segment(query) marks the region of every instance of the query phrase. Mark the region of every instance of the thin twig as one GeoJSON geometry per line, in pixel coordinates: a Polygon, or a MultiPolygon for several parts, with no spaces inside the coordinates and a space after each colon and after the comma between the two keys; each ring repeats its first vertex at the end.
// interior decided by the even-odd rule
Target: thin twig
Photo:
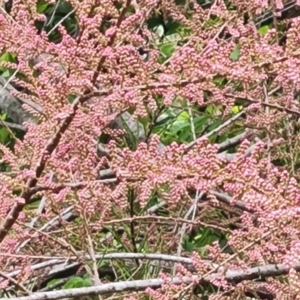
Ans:
{"type": "Polygon", "coordinates": [[[196,140],[188,144],[186,148],[186,151],[189,151],[199,140],[200,139],[205,138],[203,137],[208,138],[213,135],[217,133],[225,128],[234,122],[238,119],[244,114],[245,114],[244,110],[241,111],[226,121],[218,127],[196,140]]]}
{"type": "Polygon", "coordinates": [[[1,122],[4,126],[4,127],[8,128],[6,127],[19,130],[25,132],[27,131],[26,127],[21,125],[5,121],[4,122],[1,118],[1,122]]]}
{"type": "MultiPolygon", "coordinates": [[[[90,275],[92,275],[91,278],[93,278],[94,284],[95,285],[101,285],[101,281],[99,277],[97,262],[95,255],[95,253],[92,239],[90,234],[86,216],[85,215],[83,219],[84,227],[85,231],[87,236],[88,252],[91,258],[93,267],[93,274],[90,275]]],[[[100,295],[99,296],[99,300],[101,300],[102,299],[100,295]]]]}
{"type": "MultiPolygon", "coordinates": [[[[34,238],[38,236],[38,235],[41,231],[45,231],[46,232],[52,230],[50,229],[58,225],[60,221],[59,222],[60,218],[65,219],[66,216],[72,211],[73,207],[73,206],[66,208],[62,213],[51,220],[45,224],[33,234],[32,233],[31,237],[26,240],[18,247],[16,252],[18,253],[24,246],[34,238]]],[[[32,226],[30,226],[30,229],[32,229],[32,226]]]]}
{"type": "MultiPolygon", "coordinates": [[[[18,96],[17,100],[29,106],[41,114],[43,114],[43,108],[38,104],[28,99],[19,98],[18,96]]],[[[5,90],[11,95],[12,93],[10,92],[17,92],[17,90],[5,79],[1,76],[0,77],[0,82],[4,87],[5,85],[5,90]]],[[[4,92],[4,88],[3,87],[2,92],[4,92]]]]}
{"type": "Polygon", "coordinates": [[[275,231],[279,229],[277,228],[273,228],[273,229],[264,234],[252,242],[248,244],[240,250],[236,252],[232,255],[223,261],[215,268],[207,272],[203,277],[203,279],[207,278],[209,275],[214,273],[215,272],[221,267],[225,265],[230,261],[232,260],[245,251],[249,249],[257,243],[270,235],[275,231]]]}
{"type": "Polygon", "coordinates": [[[247,97],[236,96],[232,94],[228,93],[226,93],[225,96],[242,100],[246,101],[250,103],[254,103],[261,104],[261,105],[276,109],[280,111],[289,113],[295,115],[299,117],[300,115],[300,111],[298,111],[284,107],[281,106],[276,104],[268,103],[256,100],[253,99],[247,96],[247,97]]]}
{"type": "MultiPolygon", "coordinates": [[[[23,226],[24,226],[34,231],[39,234],[43,235],[44,237],[48,238],[53,241],[59,244],[63,247],[68,249],[70,251],[75,255],[77,255],[77,257],[79,257],[78,253],[72,245],[68,243],[62,238],[58,237],[58,238],[53,237],[49,234],[46,233],[42,231],[31,227],[23,223],[22,223],[18,225],[23,226]]],[[[17,223],[19,223],[18,220],[17,223]]]]}
{"type": "MultiPolygon", "coordinates": [[[[84,296],[90,296],[115,292],[120,293],[126,291],[141,291],[150,288],[159,288],[166,282],[162,279],[156,279],[150,279],[109,283],[94,287],[87,287],[46,292],[38,292],[29,296],[9,298],[12,300],[55,300],[65,298],[76,298],[84,296]]],[[[261,277],[271,277],[285,275],[289,273],[291,267],[300,273],[300,263],[297,263],[291,266],[281,264],[275,265],[277,264],[256,267],[241,271],[230,270],[226,271],[224,279],[229,282],[236,283],[246,280],[255,279],[261,277]]],[[[208,282],[217,278],[223,278],[224,274],[211,274],[216,272],[217,268],[206,274],[205,278],[197,276],[192,276],[174,277],[169,279],[172,284],[186,284],[208,282]]],[[[252,246],[252,243],[247,246],[252,246]]]]}
{"type": "Polygon", "coordinates": [[[220,230],[221,231],[231,233],[232,231],[228,229],[226,229],[216,225],[210,224],[200,221],[196,221],[188,220],[183,218],[167,217],[149,215],[147,216],[137,216],[130,218],[115,219],[113,220],[107,221],[103,221],[102,224],[105,225],[119,224],[120,223],[136,221],[153,222],[154,219],[156,222],[156,224],[159,223],[163,224],[178,223],[184,223],[192,225],[200,225],[211,228],[220,230]]]}
{"type": "Polygon", "coordinates": [[[6,122],[3,121],[1,117],[0,118],[0,123],[6,128],[9,133],[13,138],[15,140],[17,140],[17,137],[15,135],[6,123],[6,122]]]}
{"type": "Polygon", "coordinates": [[[55,25],[47,34],[48,37],[59,25],[67,19],[70,15],[76,11],[75,7],[74,9],[69,12],[69,13],[59,20],[60,21],[56,24],[55,25]]]}
{"type": "MultiPolygon", "coordinates": [[[[203,197],[204,193],[202,192],[197,191],[196,194],[195,198],[192,205],[189,209],[187,213],[185,214],[184,219],[187,220],[191,217],[191,221],[194,221],[195,217],[195,214],[199,200],[203,197]]],[[[184,223],[180,231],[180,235],[177,252],[177,256],[181,256],[181,255],[183,244],[184,235],[185,235],[187,227],[187,223],[184,223]]],[[[173,272],[173,276],[175,276],[176,270],[174,267],[173,272]]]]}
{"type": "Polygon", "coordinates": [[[32,294],[30,290],[29,290],[24,286],[20,283],[18,283],[15,279],[8,275],[7,275],[1,271],[0,272],[0,276],[7,280],[9,280],[11,282],[17,287],[27,294],[30,295],[32,294]]]}

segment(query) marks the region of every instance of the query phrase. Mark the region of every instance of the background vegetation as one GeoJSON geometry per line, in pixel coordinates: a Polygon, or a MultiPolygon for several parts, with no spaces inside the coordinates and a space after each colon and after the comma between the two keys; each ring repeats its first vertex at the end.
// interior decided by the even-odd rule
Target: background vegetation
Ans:
{"type": "MultiPolygon", "coordinates": [[[[0,278],[1,298],[23,299],[38,292],[57,291],[47,299],[84,297],[111,299],[299,299],[298,205],[299,197],[299,60],[297,31],[300,27],[297,2],[273,3],[233,1],[163,1],[9,1],[2,6],[0,24],[2,32],[0,67],[2,89],[0,138],[2,155],[1,174],[2,180],[0,278]],[[75,115],[70,132],[61,130],[69,117],[75,115]],[[51,135],[60,129],[62,138],[59,145],[51,135]],[[41,40],[34,45],[34,36],[47,36],[47,43],[41,40]],[[92,287],[61,294],[57,292],[82,287],[92,287]],[[99,51],[98,66],[90,61],[99,51]],[[71,111],[76,105],[78,95],[81,109],[71,111]],[[111,29],[119,25],[120,37],[111,29]],[[91,93],[90,102],[85,106],[85,97],[91,93]],[[124,284],[109,287],[107,283],[124,284]],[[84,17],[94,23],[90,27],[84,17]],[[55,156],[48,159],[46,151],[55,156]],[[43,166],[42,172],[38,174],[38,166],[43,166]],[[103,286],[103,291],[92,289],[103,286]]],[[[47,294],[36,294],[36,299],[42,299],[47,294]]]]}

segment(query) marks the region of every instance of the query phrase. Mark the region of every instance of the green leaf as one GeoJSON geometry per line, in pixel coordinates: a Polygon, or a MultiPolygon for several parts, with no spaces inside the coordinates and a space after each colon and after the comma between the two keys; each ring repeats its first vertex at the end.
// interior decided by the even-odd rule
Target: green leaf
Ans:
{"type": "Polygon", "coordinates": [[[181,112],[177,119],[180,120],[185,121],[189,120],[189,116],[188,112],[183,111],[182,114],[181,112]]]}
{"type": "Polygon", "coordinates": [[[189,128],[190,126],[190,124],[188,122],[184,121],[176,121],[170,129],[171,132],[178,133],[178,131],[179,131],[185,128],[189,128]]]}
{"type": "Polygon", "coordinates": [[[163,53],[165,57],[170,58],[173,53],[175,49],[175,44],[173,43],[165,43],[160,46],[160,51],[163,53]]]}
{"type": "Polygon", "coordinates": [[[76,98],[76,95],[70,95],[72,94],[68,95],[67,99],[68,97],[68,101],[71,105],[73,103],[76,98]]]}
{"type": "Polygon", "coordinates": [[[194,245],[193,243],[189,241],[189,237],[188,236],[184,236],[183,243],[182,247],[183,247],[184,250],[188,252],[192,252],[194,249],[194,245]]]}
{"type": "Polygon", "coordinates": [[[101,261],[97,263],[99,264],[97,264],[99,268],[106,266],[109,266],[110,262],[109,260],[101,259],[103,260],[99,260],[101,261]]]}
{"type": "Polygon", "coordinates": [[[205,110],[206,114],[215,116],[216,115],[222,110],[222,106],[220,105],[209,105],[205,110]]]}
{"type": "Polygon", "coordinates": [[[194,117],[194,122],[195,128],[201,128],[204,126],[202,125],[207,125],[208,121],[209,123],[210,118],[208,116],[204,115],[205,116],[199,116],[195,118],[194,117]]]}
{"type": "Polygon", "coordinates": [[[168,24],[167,29],[167,33],[168,35],[176,33],[179,33],[181,28],[183,27],[183,25],[177,22],[171,22],[171,24],[168,24]]]}
{"type": "MultiPolygon", "coordinates": [[[[7,53],[3,53],[0,57],[0,62],[5,62],[3,61],[10,62],[15,62],[15,58],[16,56],[15,54],[7,53]]],[[[7,70],[8,69],[2,66],[0,66],[0,71],[3,72],[7,70]]]]}
{"type": "Polygon", "coordinates": [[[227,80],[222,76],[217,76],[213,79],[213,83],[218,87],[224,87],[226,84],[227,80]]]}
{"type": "Polygon", "coordinates": [[[2,77],[7,78],[12,77],[10,76],[14,73],[10,70],[7,70],[7,69],[2,73],[2,77]]]}
{"type": "Polygon", "coordinates": [[[267,33],[269,29],[269,25],[265,25],[259,28],[259,32],[262,36],[263,35],[267,33]]]}
{"type": "Polygon", "coordinates": [[[73,277],[64,284],[63,288],[68,289],[79,287],[84,287],[84,280],[80,277],[76,276],[74,277],[73,277]]]}
{"type": "Polygon", "coordinates": [[[150,29],[154,29],[154,28],[159,26],[163,24],[163,19],[162,19],[158,17],[154,17],[150,18],[147,20],[148,26],[150,29]]]}
{"type": "Polygon", "coordinates": [[[208,228],[204,228],[199,235],[195,237],[195,246],[198,248],[211,244],[215,241],[219,239],[221,237],[213,231],[208,228]]]}
{"type": "Polygon", "coordinates": [[[156,127],[164,125],[169,122],[172,118],[171,116],[166,116],[165,118],[161,118],[160,120],[155,123],[155,125],[156,127]]]}
{"type": "Polygon", "coordinates": [[[84,277],[82,284],[83,284],[82,287],[88,287],[93,285],[93,283],[91,279],[89,278],[91,277],[86,277],[85,279],[84,277]]]}
{"type": "Polygon", "coordinates": [[[1,55],[0,60],[1,61],[10,61],[11,57],[11,54],[9,53],[5,53],[1,55]]]}
{"type": "Polygon", "coordinates": [[[48,3],[44,0],[40,1],[39,1],[37,5],[37,12],[40,13],[44,12],[48,7],[49,5],[49,3],[48,3]]]}
{"type": "Polygon", "coordinates": [[[187,130],[183,130],[181,133],[180,131],[179,140],[181,143],[190,142],[192,141],[191,131],[190,126],[185,128],[187,130]]]}
{"type": "Polygon", "coordinates": [[[67,14],[71,11],[72,11],[73,8],[70,3],[69,3],[65,1],[61,1],[59,5],[58,6],[56,13],[59,14],[63,13],[67,14]]]}
{"type": "Polygon", "coordinates": [[[239,112],[243,109],[243,106],[239,106],[237,105],[233,107],[232,110],[233,114],[237,114],[239,112]]]}
{"type": "Polygon", "coordinates": [[[8,140],[9,134],[8,130],[5,128],[1,128],[0,131],[0,143],[2,144],[6,144],[8,140]]]}
{"type": "Polygon", "coordinates": [[[237,61],[239,59],[240,55],[240,45],[238,44],[236,44],[234,49],[230,56],[230,59],[234,61],[237,61]]]}
{"type": "Polygon", "coordinates": [[[62,280],[60,279],[54,279],[50,280],[47,284],[47,287],[49,287],[56,284],[58,282],[62,280]]]}

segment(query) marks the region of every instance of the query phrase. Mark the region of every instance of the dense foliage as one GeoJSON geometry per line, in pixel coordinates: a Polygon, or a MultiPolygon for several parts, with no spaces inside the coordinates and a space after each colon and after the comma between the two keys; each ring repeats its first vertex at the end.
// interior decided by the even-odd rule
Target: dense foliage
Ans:
{"type": "Polygon", "coordinates": [[[1,161],[0,236],[0,276],[1,296],[20,300],[76,298],[81,297],[109,299],[298,299],[300,272],[299,170],[298,153],[300,137],[299,132],[300,51],[298,5],[295,1],[225,1],[117,0],[24,1],[12,0],[1,7],[0,22],[1,121],[0,138],[1,161]]]}

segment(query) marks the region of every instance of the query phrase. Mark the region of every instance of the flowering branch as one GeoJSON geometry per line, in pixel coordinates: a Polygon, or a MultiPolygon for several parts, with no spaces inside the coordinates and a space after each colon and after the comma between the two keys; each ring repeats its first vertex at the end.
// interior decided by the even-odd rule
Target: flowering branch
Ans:
{"type": "Polygon", "coordinates": [[[62,136],[72,121],[76,113],[79,104],[85,101],[91,97],[90,95],[86,96],[83,96],[77,99],[73,104],[71,110],[72,111],[61,123],[60,127],[54,135],[48,142],[44,150],[43,151],[35,170],[35,178],[30,178],[26,183],[26,185],[20,197],[23,200],[15,203],[6,217],[2,222],[0,229],[0,243],[4,239],[7,233],[13,225],[26,204],[28,203],[33,193],[30,189],[36,186],[38,179],[41,175],[45,167],[48,158],[56,148],[62,136]]]}

